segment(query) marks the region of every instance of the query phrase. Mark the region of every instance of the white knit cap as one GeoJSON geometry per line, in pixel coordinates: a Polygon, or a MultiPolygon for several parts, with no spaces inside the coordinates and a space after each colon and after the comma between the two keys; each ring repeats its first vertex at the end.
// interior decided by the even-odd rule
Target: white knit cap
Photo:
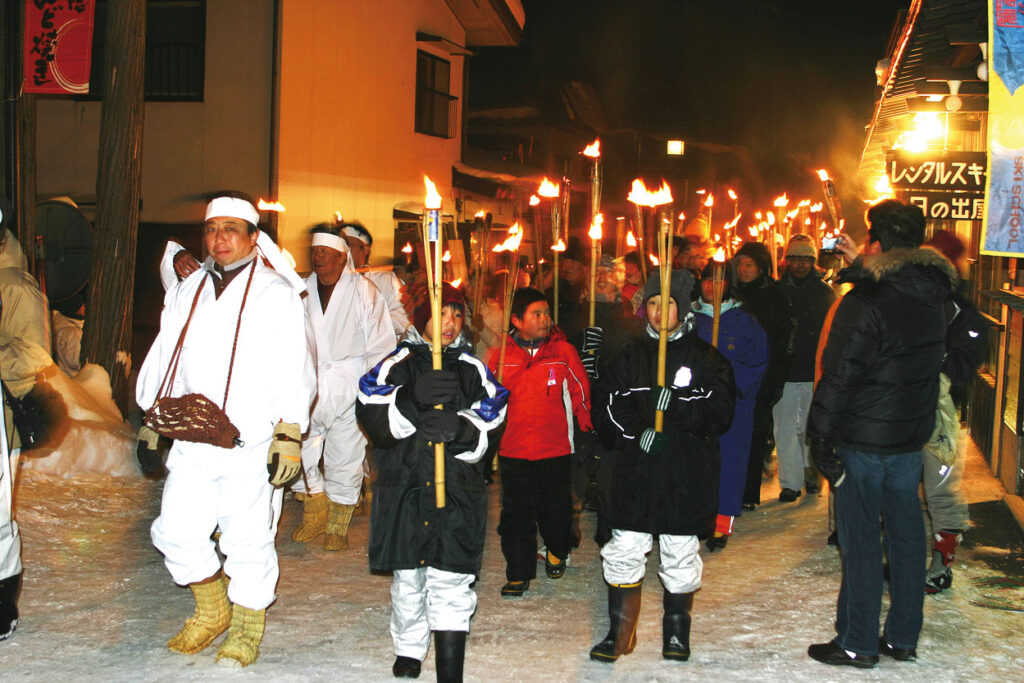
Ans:
{"type": "Polygon", "coordinates": [[[342,237],[324,232],[314,232],[312,235],[312,241],[311,246],[324,246],[338,251],[344,253],[349,253],[349,248],[347,243],[342,237]]]}
{"type": "Polygon", "coordinates": [[[243,199],[225,196],[214,198],[207,206],[205,221],[217,217],[231,217],[241,219],[255,226],[259,225],[259,213],[251,203],[243,199]]]}

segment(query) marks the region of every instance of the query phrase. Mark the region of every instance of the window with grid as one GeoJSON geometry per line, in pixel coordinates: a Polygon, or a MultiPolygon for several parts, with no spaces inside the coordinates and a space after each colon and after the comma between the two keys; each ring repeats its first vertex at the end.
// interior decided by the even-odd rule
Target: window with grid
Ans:
{"type": "Polygon", "coordinates": [[[417,51],[417,58],[415,112],[415,132],[445,138],[455,137],[456,105],[458,99],[450,94],[450,76],[451,66],[449,62],[423,51],[417,51]]]}
{"type": "MultiPolygon", "coordinates": [[[[150,101],[202,101],[204,96],[205,56],[205,0],[148,0],[146,10],[146,43],[144,73],[145,100],[150,101]]],[[[102,100],[104,83],[103,78],[107,0],[96,0],[95,23],[89,94],[86,99],[102,100]]]]}

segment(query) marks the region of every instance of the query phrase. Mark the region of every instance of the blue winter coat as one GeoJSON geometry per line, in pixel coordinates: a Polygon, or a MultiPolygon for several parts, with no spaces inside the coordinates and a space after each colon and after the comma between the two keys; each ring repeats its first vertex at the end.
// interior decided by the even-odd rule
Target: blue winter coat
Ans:
{"type": "MultiPolygon", "coordinates": [[[[721,457],[721,474],[719,484],[719,515],[738,516],[740,512],[752,439],[754,406],[768,363],[769,351],[767,335],[761,325],[734,300],[728,298],[723,304],[720,319],[718,350],[731,362],[736,384],[735,412],[730,429],[719,438],[721,457]]],[[[699,299],[693,304],[698,336],[709,343],[712,336],[713,308],[699,299]]]]}

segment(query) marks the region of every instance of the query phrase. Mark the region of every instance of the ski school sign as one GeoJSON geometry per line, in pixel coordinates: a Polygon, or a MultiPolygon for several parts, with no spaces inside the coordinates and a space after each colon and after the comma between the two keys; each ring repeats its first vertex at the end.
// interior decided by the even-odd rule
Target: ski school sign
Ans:
{"type": "Polygon", "coordinates": [[[24,54],[24,93],[61,94],[88,94],[94,20],[94,0],[25,0],[24,54]]]}

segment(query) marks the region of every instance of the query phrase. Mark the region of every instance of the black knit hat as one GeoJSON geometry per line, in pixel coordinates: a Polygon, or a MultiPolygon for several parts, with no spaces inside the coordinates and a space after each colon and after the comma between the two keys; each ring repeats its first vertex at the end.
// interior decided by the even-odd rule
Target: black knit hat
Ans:
{"type": "MultiPolygon", "coordinates": [[[[694,278],[688,270],[680,269],[671,271],[670,286],[670,296],[676,303],[678,309],[683,310],[689,308],[691,301],[691,295],[694,285],[694,278]]],[[[644,290],[643,299],[645,303],[651,297],[660,295],[660,266],[649,273],[644,290]]]]}
{"type": "Polygon", "coordinates": [[[772,260],[768,248],[760,242],[748,241],[743,244],[733,257],[733,263],[741,256],[745,256],[753,260],[759,267],[762,273],[770,276],[772,272],[772,260]]]}

